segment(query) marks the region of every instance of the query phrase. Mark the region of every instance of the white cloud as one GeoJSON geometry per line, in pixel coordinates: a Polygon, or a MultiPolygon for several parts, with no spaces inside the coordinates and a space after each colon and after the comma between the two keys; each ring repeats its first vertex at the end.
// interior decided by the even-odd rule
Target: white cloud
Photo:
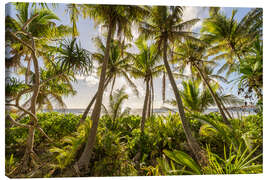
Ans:
{"type": "Polygon", "coordinates": [[[207,17],[208,17],[208,10],[205,8],[201,7],[187,6],[189,7],[185,7],[183,15],[183,20],[186,21],[196,18],[198,18],[201,20],[195,24],[192,28],[192,30],[196,30],[200,28],[202,24],[202,20],[207,17]]]}
{"type": "Polygon", "coordinates": [[[92,86],[98,84],[99,80],[97,76],[93,75],[87,76],[75,75],[75,76],[77,80],[81,80],[85,82],[86,82],[87,85],[92,86]]]}
{"type": "Polygon", "coordinates": [[[87,77],[85,78],[87,79],[85,79],[87,83],[87,84],[91,85],[95,85],[98,84],[99,80],[96,76],[92,75],[87,77]]]}

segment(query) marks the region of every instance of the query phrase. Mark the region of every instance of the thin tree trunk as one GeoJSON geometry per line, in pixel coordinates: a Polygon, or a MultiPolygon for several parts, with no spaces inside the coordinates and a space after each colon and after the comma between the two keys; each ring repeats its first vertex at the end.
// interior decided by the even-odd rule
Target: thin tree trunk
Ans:
{"type": "Polygon", "coordinates": [[[116,77],[115,75],[112,82],[112,84],[110,94],[111,96],[114,88],[116,77]]]}
{"type": "Polygon", "coordinates": [[[142,114],[141,127],[141,131],[142,135],[144,133],[144,129],[146,118],[147,106],[149,98],[149,81],[147,78],[146,83],[146,91],[144,103],[143,108],[142,114]]]}
{"type": "Polygon", "coordinates": [[[183,129],[187,139],[189,145],[191,149],[193,154],[200,165],[205,166],[207,163],[207,159],[204,152],[200,147],[197,141],[193,136],[190,128],[189,123],[186,118],[185,115],[184,109],[180,95],[170,68],[169,64],[167,60],[167,40],[164,40],[163,49],[163,57],[164,63],[170,82],[174,92],[178,108],[181,121],[182,121],[183,129]]]}
{"type": "MultiPolygon", "coordinates": [[[[36,56],[35,44],[33,38],[32,41],[32,50],[33,48],[32,57],[34,66],[35,78],[33,90],[33,94],[31,99],[31,103],[30,110],[33,115],[36,115],[36,103],[40,88],[40,78],[39,69],[38,60],[36,56]]],[[[37,126],[37,120],[31,116],[30,115],[30,120],[29,124],[33,126],[28,129],[28,135],[27,140],[25,153],[23,159],[23,169],[25,170],[30,166],[29,162],[30,163],[31,154],[34,155],[35,155],[34,150],[33,152],[34,142],[34,138],[35,130],[34,126],[37,126]]]]}
{"type": "Polygon", "coordinates": [[[253,88],[255,91],[259,100],[262,100],[263,98],[262,94],[258,88],[254,86],[253,88]]]}
{"type": "Polygon", "coordinates": [[[232,119],[233,119],[231,115],[227,109],[224,104],[218,96],[217,97],[221,105],[225,112],[231,120],[232,119]]]}
{"type": "MultiPolygon", "coordinates": [[[[147,107],[148,105],[147,111],[147,115],[146,119],[148,119],[150,117],[151,111],[151,102],[152,104],[151,100],[152,94],[151,89],[151,85],[150,85],[149,86],[149,91],[148,100],[147,105],[148,103],[147,107]]],[[[150,83],[150,82],[149,80],[149,85],[150,83]]]]}
{"type": "Polygon", "coordinates": [[[166,91],[165,93],[166,89],[166,74],[167,73],[163,72],[162,83],[162,99],[163,103],[165,103],[166,95],[166,91]]]}
{"type": "Polygon", "coordinates": [[[225,123],[229,126],[231,126],[230,123],[227,118],[221,106],[221,105],[212,89],[206,78],[199,67],[194,63],[193,64],[198,71],[203,80],[207,86],[210,92],[212,97],[216,104],[222,116],[225,123]]]}
{"type": "MultiPolygon", "coordinates": [[[[96,93],[88,105],[83,114],[82,117],[79,122],[78,126],[84,122],[85,122],[87,116],[91,108],[95,101],[97,96],[97,91],[96,93]]],[[[107,77],[104,87],[105,90],[106,88],[109,83],[111,79],[111,77],[107,77]]]]}
{"type": "Polygon", "coordinates": [[[153,116],[154,104],[153,106],[154,100],[154,91],[153,80],[151,77],[151,88],[152,92],[151,95],[152,93],[151,106],[151,116],[153,116]]]}
{"type": "Polygon", "coordinates": [[[109,58],[110,47],[112,35],[112,32],[113,24],[110,22],[108,29],[108,33],[106,43],[106,51],[103,64],[102,67],[99,84],[97,94],[96,101],[91,117],[92,123],[93,121],[92,126],[90,132],[88,136],[86,145],[83,152],[78,161],[77,164],[79,170],[85,168],[86,172],[88,171],[88,166],[91,158],[92,152],[95,142],[97,131],[98,124],[100,116],[102,101],[104,90],[105,79],[107,66],[109,58]]]}

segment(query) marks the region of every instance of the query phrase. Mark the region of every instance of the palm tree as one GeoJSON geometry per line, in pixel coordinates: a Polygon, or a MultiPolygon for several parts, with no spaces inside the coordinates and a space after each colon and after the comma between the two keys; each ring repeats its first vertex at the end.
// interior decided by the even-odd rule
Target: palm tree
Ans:
{"type": "Polygon", "coordinates": [[[132,73],[133,77],[138,78],[144,78],[144,81],[146,85],[145,99],[144,100],[142,115],[141,128],[141,132],[144,133],[144,128],[147,112],[151,112],[151,106],[153,102],[154,95],[153,90],[154,89],[153,84],[153,78],[158,76],[163,72],[164,66],[159,64],[160,60],[160,55],[158,50],[156,46],[154,45],[147,45],[147,42],[141,39],[140,39],[136,41],[136,45],[139,50],[139,54],[135,54],[134,62],[130,68],[132,73]]]}
{"type": "MultiPolygon", "coordinates": [[[[126,51],[130,46],[130,44],[128,44],[122,45],[124,44],[117,40],[112,40],[110,50],[109,60],[107,69],[106,82],[105,80],[104,90],[108,85],[110,83],[112,84],[110,94],[111,96],[116,80],[117,77],[124,77],[128,85],[132,88],[136,95],[138,95],[138,91],[135,84],[130,78],[128,74],[129,72],[128,68],[130,63],[129,63],[131,59],[131,54],[126,51]]],[[[92,53],[92,59],[97,61],[98,62],[97,73],[99,74],[101,73],[102,65],[104,59],[105,49],[106,49],[100,38],[95,38],[94,40],[96,47],[98,47],[99,51],[94,53],[92,53]]],[[[96,93],[88,105],[83,114],[79,124],[83,123],[85,120],[96,98],[97,93],[96,93]]]]}
{"type": "Polygon", "coordinates": [[[237,80],[239,79],[239,85],[238,83],[239,88],[239,92],[245,92],[246,89],[246,97],[249,97],[252,91],[253,90],[254,90],[259,100],[262,100],[262,96],[263,78],[263,48],[262,41],[258,38],[257,38],[250,50],[249,54],[243,58],[240,62],[239,71],[241,75],[237,80]]]}
{"type": "Polygon", "coordinates": [[[87,141],[86,145],[82,154],[76,164],[78,166],[74,166],[78,171],[84,168],[87,170],[95,140],[97,132],[98,122],[100,115],[103,94],[106,77],[107,68],[109,60],[111,41],[116,31],[117,31],[117,35],[121,36],[126,35],[131,35],[130,26],[135,19],[143,15],[140,13],[144,12],[139,7],[135,6],[110,5],[109,5],[84,5],[83,12],[84,17],[89,17],[94,19],[97,24],[101,24],[107,27],[108,32],[107,33],[105,54],[100,77],[95,104],[92,112],[91,119],[93,122],[87,141]]]}
{"type": "MultiPolygon", "coordinates": [[[[209,90],[208,89],[200,88],[200,81],[198,80],[194,81],[190,80],[188,81],[182,81],[182,83],[183,89],[179,91],[180,94],[183,101],[183,105],[185,106],[185,109],[191,112],[204,112],[210,106],[211,106],[215,105],[215,101],[213,99],[209,90]]],[[[226,95],[220,94],[218,95],[222,102],[226,102],[228,104],[239,104],[243,102],[235,97],[236,96],[230,95],[226,95]]],[[[217,94],[217,91],[219,88],[218,84],[215,84],[215,86],[211,86],[214,92],[217,94]]],[[[176,102],[177,101],[173,100],[169,102],[176,107],[176,102]]]]}
{"type": "Polygon", "coordinates": [[[80,14],[79,7],[81,5],[75,4],[67,4],[67,9],[64,11],[69,14],[69,17],[72,24],[72,39],[76,38],[79,34],[77,27],[77,22],[80,14]]]}
{"type": "Polygon", "coordinates": [[[237,10],[233,10],[230,18],[226,17],[226,15],[217,10],[214,15],[204,20],[201,29],[202,39],[212,45],[208,50],[208,56],[215,56],[212,60],[218,60],[225,59],[227,62],[220,69],[219,73],[227,69],[228,69],[227,75],[235,71],[238,63],[241,59],[248,51],[250,46],[255,39],[257,35],[261,33],[261,28],[257,27],[261,25],[261,21],[259,20],[262,15],[261,11],[256,9],[249,13],[243,18],[238,22],[235,17],[237,10]],[[259,23],[254,23],[257,21],[259,23]]]}
{"type": "MultiPolygon", "coordinates": [[[[180,60],[179,59],[180,64],[182,64],[181,68],[184,69],[185,66],[190,65],[190,68],[195,68],[200,77],[209,90],[213,99],[215,102],[223,118],[224,122],[228,125],[230,125],[230,123],[227,118],[221,104],[222,104],[211,87],[209,78],[205,71],[207,68],[206,69],[204,63],[213,64],[213,62],[207,60],[208,56],[205,55],[206,50],[207,46],[203,44],[201,44],[187,40],[183,43],[178,46],[177,51],[177,55],[180,60]]],[[[191,69],[191,73],[195,70],[191,69]]]]}
{"type": "MultiPolygon", "coordinates": [[[[27,71],[25,71],[25,80],[27,84],[29,77],[29,73],[32,61],[32,57],[31,52],[27,46],[23,46],[20,42],[14,41],[9,31],[14,32],[18,32],[23,33],[21,28],[24,27],[28,33],[32,35],[35,39],[36,53],[38,57],[42,57],[45,64],[51,61],[51,55],[47,57],[47,53],[53,49],[56,51],[56,48],[49,45],[52,41],[63,37],[71,33],[71,29],[67,26],[61,25],[57,26],[54,22],[55,20],[59,20],[57,16],[53,12],[48,9],[37,9],[35,3],[33,3],[32,8],[34,5],[35,9],[31,10],[31,14],[29,16],[29,9],[31,8],[29,3],[14,3],[18,14],[18,19],[13,18],[9,16],[6,16],[6,45],[10,50],[8,53],[9,57],[6,57],[6,67],[8,68],[13,67],[17,69],[24,68],[21,59],[24,59],[27,65],[27,71]],[[39,14],[38,18],[33,16],[39,14]]],[[[30,44],[32,43],[27,37],[20,33],[22,40],[30,44]]],[[[46,7],[45,5],[41,5],[42,7],[46,7]]]]}
{"type": "Polygon", "coordinates": [[[184,108],[180,97],[179,92],[174,79],[170,66],[167,59],[168,43],[169,42],[173,44],[175,40],[186,39],[191,39],[195,41],[197,39],[193,37],[193,33],[185,29],[190,27],[199,21],[199,19],[194,19],[184,22],[182,21],[183,9],[182,7],[176,6],[177,7],[172,6],[168,7],[164,6],[155,6],[157,7],[147,8],[150,15],[146,21],[141,23],[140,30],[145,37],[146,38],[154,38],[158,48],[162,48],[162,52],[164,64],[172,87],[176,98],[177,103],[181,121],[182,121],[184,131],[193,154],[196,158],[196,159],[200,164],[205,165],[206,163],[206,158],[196,139],[192,135],[191,130],[188,122],[185,116],[184,108]]]}
{"type": "Polygon", "coordinates": [[[122,118],[127,115],[129,114],[130,108],[125,108],[124,110],[122,106],[124,101],[128,99],[128,95],[125,93],[125,89],[124,85],[121,89],[117,89],[114,93],[110,95],[109,102],[109,108],[106,108],[103,104],[103,107],[105,114],[108,118],[111,123],[111,128],[113,129],[117,128],[117,122],[116,122],[118,118],[122,118]]]}

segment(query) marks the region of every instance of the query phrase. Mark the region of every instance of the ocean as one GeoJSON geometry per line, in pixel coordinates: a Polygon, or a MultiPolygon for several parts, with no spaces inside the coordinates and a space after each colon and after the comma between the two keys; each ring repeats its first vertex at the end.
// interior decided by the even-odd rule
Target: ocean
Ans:
{"type": "MultiPolygon", "coordinates": [[[[256,114],[255,109],[253,108],[239,108],[232,110],[228,110],[233,117],[235,118],[243,116],[251,115],[256,114]]],[[[52,111],[66,114],[71,113],[79,115],[79,114],[83,114],[83,113],[85,109],[55,109],[52,111]]],[[[161,114],[166,114],[170,112],[174,113],[179,111],[175,108],[170,110],[168,109],[163,108],[153,109],[154,114],[163,115],[161,114]]],[[[137,115],[141,115],[142,111],[142,109],[131,109],[130,112],[130,114],[137,115]]],[[[209,108],[203,113],[207,114],[211,112],[218,112],[218,109],[216,108],[209,108]]],[[[43,112],[50,112],[47,110],[43,110],[43,112]]],[[[91,114],[91,111],[90,112],[91,114]]]]}

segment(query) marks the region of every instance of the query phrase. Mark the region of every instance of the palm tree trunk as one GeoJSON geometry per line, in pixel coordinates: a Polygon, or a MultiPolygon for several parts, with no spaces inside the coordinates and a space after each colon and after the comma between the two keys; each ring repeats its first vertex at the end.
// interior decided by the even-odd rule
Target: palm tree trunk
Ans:
{"type": "MultiPolygon", "coordinates": [[[[81,119],[80,120],[78,125],[76,126],[78,126],[84,122],[85,122],[87,116],[91,108],[95,101],[97,96],[97,91],[96,93],[88,105],[83,114],[81,119]]],[[[106,88],[109,83],[111,79],[111,77],[107,77],[105,81],[106,81],[104,87],[105,90],[106,88]]]]}
{"type": "Polygon", "coordinates": [[[162,99],[163,103],[165,103],[166,95],[166,90],[165,92],[166,88],[166,74],[164,70],[162,80],[162,99]]]}
{"type": "Polygon", "coordinates": [[[112,84],[110,94],[111,96],[114,88],[116,77],[115,75],[112,82],[112,84]]]}
{"type": "Polygon", "coordinates": [[[231,120],[232,118],[232,117],[228,110],[226,108],[224,104],[218,96],[217,97],[221,105],[225,112],[228,116],[231,120]]]}
{"type": "Polygon", "coordinates": [[[255,86],[252,88],[254,89],[259,100],[262,100],[263,98],[262,94],[259,89],[255,86]]]}
{"type": "Polygon", "coordinates": [[[220,103],[215,95],[215,94],[212,89],[209,83],[199,67],[194,63],[193,64],[194,66],[198,71],[203,80],[207,86],[210,92],[212,97],[216,104],[222,116],[224,121],[227,125],[231,127],[230,123],[227,118],[222,108],[220,103]]]}
{"type": "Polygon", "coordinates": [[[141,127],[141,131],[142,135],[144,133],[144,129],[146,118],[147,106],[149,98],[149,81],[147,78],[146,83],[146,91],[144,103],[143,108],[142,114],[141,127]]]}
{"type": "Polygon", "coordinates": [[[109,59],[110,45],[112,37],[112,33],[113,25],[111,21],[108,28],[108,33],[106,43],[106,48],[104,60],[102,67],[99,84],[97,94],[96,101],[91,117],[92,123],[93,121],[92,126],[90,132],[88,136],[86,145],[82,154],[77,162],[77,165],[79,170],[85,168],[85,172],[87,172],[89,163],[91,158],[92,150],[94,146],[96,137],[98,124],[100,116],[102,101],[104,90],[105,79],[108,61],[109,59]]]}
{"type": "Polygon", "coordinates": [[[151,106],[151,116],[153,116],[154,104],[153,106],[154,100],[154,89],[153,82],[153,78],[151,78],[151,88],[152,92],[151,95],[152,93],[151,106]]]}
{"type": "Polygon", "coordinates": [[[196,159],[198,163],[204,166],[207,164],[207,159],[204,152],[200,147],[197,141],[193,136],[190,128],[188,120],[186,119],[184,109],[180,95],[170,68],[169,64],[167,60],[167,39],[165,38],[163,46],[163,59],[166,70],[172,87],[174,92],[178,108],[181,121],[182,121],[183,129],[187,139],[189,145],[192,151],[192,152],[196,159]]]}
{"type": "MultiPolygon", "coordinates": [[[[151,89],[151,85],[150,85],[149,86],[149,91],[148,102],[146,103],[148,103],[147,107],[148,105],[147,111],[147,115],[146,119],[148,119],[150,117],[151,111],[151,100],[152,94],[151,89]]],[[[150,83],[150,82],[149,80],[149,85],[150,83]]]]}

